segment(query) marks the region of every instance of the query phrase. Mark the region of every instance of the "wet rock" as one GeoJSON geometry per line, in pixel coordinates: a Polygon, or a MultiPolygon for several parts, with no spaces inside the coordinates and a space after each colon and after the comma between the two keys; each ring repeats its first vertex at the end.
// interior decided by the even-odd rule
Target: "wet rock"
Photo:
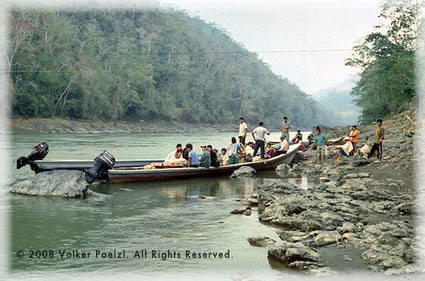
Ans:
{"type": "Polygon", "coordinates": [[[370,164],[372,162],[368,159],[363,159],[359,160],[356,160],[351,162],[351,165],[355,167],[357,167],[366,166],[370,164]]]}
{"type": "Polygon", "coordinates": [[[317,262],[320,257],[319,253],[315,250],[304,245],[300,243],[292,243],[284,242],[282,245],[273,247],[269,249],[268,253],[269,257],[275,258],[277,260],[287,265],[293,262],[298,261],[304,261],[317,262]]]}
{"type": "Polygon", "coordinates": [[[231,178],[249,177],[252,177],[256,175],[256,170],[248,166],[244,166],[234,171],[230,177],[231,178]]]}
{"type": "Polygon", "coordinates": [[[297,169],[297,165],[295,165],[296,169],[292,168],[289,165],[285,164],[281,164],[276,167],[275,171],[277,175],[283,178],[294,178],[298,176],[298,172],[296,172],[300,169],[297,169]]]}
{"type": "Polygon", "coordinates": [[[275,240],[265,236],[260,236],[262,237],[252,237],[247,239],[249,243],[251,246],[260,247],[267,247],[275,244],[276,242],[275,240]]]}
{"type": "Polygon", "coordinates": [[[53,171],[48,171],[37,174],[30,179],[18,182],[13,185],[10,191],[12,193],[37,196],[46,196],[70,198],[82,198],[94,194],[88,189],[88,185],[85,179],[85,173],[81,171],[69,170],[55,170],[53,171]]]}
{"type": "Polygon", "coordinates": [[[284,241],[293,243],[297,242],[301,242],[302,243],[310,239],[312,242],[313,240],[309,234],[304,232],[296,231],[284,231],[279,234],[280,239],[284,241]]]}
{"type": "Polygon", "coordinates": [[[248,197],[247,203],[252,207],[258,206],[259,202],[260,201],[256,198],[251,198],[253,197],[249,198],[248,197]]]}
{"type": "Polygon", "coordinates": [[[343,177],[347,179],[360,178],[367,178],[371,176],[369,173],[350,173],[346,175],[343,177]]]}
{"type": "Polygon", "coordinates": [[[323,246],[331,244],[337,243],[342,240],[342,236],[336,231],[316,231],[310,234],[313,236],[314,236],[314,240],[318,246],[323,246]]]}
{"type": "Polygon", "coordinates": [[[233,210],[232,212],[231,210],[231,214],[242,214],[246,211],[251,209],[250,208],[249,206],[242,206],[238,208],[233,210]]]}
{"type": "Polygon", "coordinates": [[[250,216],[252,213],[251,209],[248,209],[246,210],[242,213],[246,216],[250,216]]]}

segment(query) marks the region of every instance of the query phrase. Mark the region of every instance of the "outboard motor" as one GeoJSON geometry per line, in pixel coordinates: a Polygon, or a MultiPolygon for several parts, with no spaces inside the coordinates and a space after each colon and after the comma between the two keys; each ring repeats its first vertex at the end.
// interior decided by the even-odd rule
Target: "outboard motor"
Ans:
{"type": "Polygon", "coordinates": [[[105,150],[104,152],[103,152],[98,156],[94,159],[94,164],[86,173],[86,179],[87,183],[91,184],[96,180],[106,180],[108,179],[108,175],[107,171],[113,167],[116,161],[115,160],[114,156],[105,150]]]}
{"type": "Polygon", "coordinates": [[[20,157],[17,161],[17,169],[19,169],[26,165],[31,163],[32,161],[45,159],[46,154],[47,156],[49,150],[48,146],[46,142],[43,142],[33,147],[32,152],[26,157],[20,157]]]}

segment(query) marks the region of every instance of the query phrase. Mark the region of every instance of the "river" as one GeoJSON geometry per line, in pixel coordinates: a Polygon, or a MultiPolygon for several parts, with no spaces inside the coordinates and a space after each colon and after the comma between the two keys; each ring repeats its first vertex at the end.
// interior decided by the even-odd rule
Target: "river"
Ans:
{"type": "MultiPolygon", "coordinates": [[[[231,272],[260,272],[278,276],[287,274],[285,270],[269,263],[267,256],[267,248],[251,247],[247,241],[247,237],[264,236],[279,239],[274,229],[259,223],[256,210],[251,216],[231,215],[230,211],[240,206],[238,200],[251,196],[256,184],[276,179],[276,174],[272,171],[259,174],[256,178],[238,179],[231,180],[226,177],[193,179],[164,182],[153,182],[109,185],[103,184],[92,186],[95,196],[85,200],[35,197],[19,195],[10,195],[10,267],[13,272],[34,271],[65,272],[88,272],[92,271],[115,272],[160,272],[181,273],[210,271],[231,272]],[[186,253],[230,253],[229,258],[187,258],[186,253]],[[118,258],[118,254],[124,250],[125,258],[118,258]],[[114,258],[102,257],[113,253],[117,253],[114,258]],[[18,257],[17,251],[23,251],[24,257],[18,257]],[[138,257],[145,250],[148,256],[138,257]],[[90,253],[89,257],[80,257],[84,253],[90,253]],[[59,256],[65,252],[64,257],[59,256]]],[[[92,159],[106,148],[118,159],[151,158],[162,158],[174,149],[176,143],[192,143],[198,153],[200,144],[210,144],[219,149],[228,145],[233,134],[228,133],[194,135],[188,134],[16,134],[11,137],[10,156],[14,159],[29,153],[34,145],[45,140],[51,149],[47,158],[78,159],[92,159]]],[[[12,183],[32,176],[33,172],[26,167],[20,170],[11,171],[12,183]]],[[[308,183],[304,180],[293,182],[305,188],[308,183]]],[[[269,140],[278,140],[279,133],[272,133],[269,140]]]]}

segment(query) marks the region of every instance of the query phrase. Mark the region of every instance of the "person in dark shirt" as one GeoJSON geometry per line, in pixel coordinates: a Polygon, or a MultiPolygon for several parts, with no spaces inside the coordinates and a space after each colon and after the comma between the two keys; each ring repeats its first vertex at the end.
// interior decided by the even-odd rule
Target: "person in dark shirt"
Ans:
{"type": "Polygon", "coordinates": [[[217,160],[217,154],[213,149],[212,145],[208,145],[207,148],[208,151],[210,152],[211,166],[215,167],[219,167],[219,164],[217,160]]]}

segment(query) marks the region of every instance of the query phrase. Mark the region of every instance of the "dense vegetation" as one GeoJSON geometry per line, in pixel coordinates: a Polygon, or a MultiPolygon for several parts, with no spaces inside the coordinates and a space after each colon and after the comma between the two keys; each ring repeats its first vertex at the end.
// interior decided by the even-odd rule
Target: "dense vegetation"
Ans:
{"type": "Polygon", "coordinates": [[[179,11],[148,10],[144,11],[124,10],[50,11],[20,10],[11,13],[11,38],[8,60],[12,83],[13,115],[28,117],[63,117],[86,120],[94,119],[107,120],[165,120],[215,124],[226,122],[234,122],[243,115],[251,124],[263,120],[269,125],[276,126],[286,114],[297,127],[308,127],[319,123],[330,124],[338,122],[315,101],[286,79],[273,74],[268,66],[252,53],[233,40],[220,28],[179,11]]]}
{"type": "Polygon", "coordinates": [[[379,118],[383,118],[406,109],[410,102],[414,102],[416,97],[415,68],[415,53],[417,45],[417,30],[421,22],[419,13],[420,9],[416,1],[394,0],[389,0],[383,6],[381,17],[385,23],[377,26],[375,31],[365,37],[358,45],[353,48],[353,56],[347,60],[347,65],[354,66],[361,69],[360,80],[353,89],[352,93],[356,98],[356,104],[362,108],[361,122],[368,123],[379,118]]]}

